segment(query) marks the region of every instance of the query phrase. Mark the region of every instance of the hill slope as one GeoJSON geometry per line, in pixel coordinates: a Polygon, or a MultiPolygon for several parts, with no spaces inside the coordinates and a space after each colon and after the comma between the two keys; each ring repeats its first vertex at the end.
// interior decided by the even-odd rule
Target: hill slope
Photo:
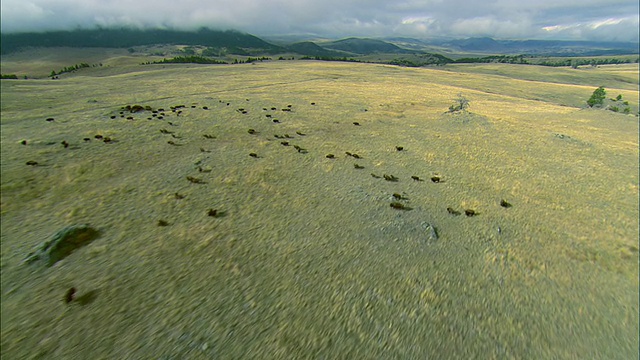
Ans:
{"type": "Polygon", "coordinates": [[[343,51],[361,55],[377,53],[408,54],[417,53],[417,51],[405,49],[390,43],[381,40],[364,38],[349,38],[322,44],[322,47],[330,49],[343,51]]]}
{"type": "Polygon", "coordinates": [[[281,47],[271,44],[253,35],[230,30],[220,31],[203,28],[194,32],[167,30],[103,29],[47,32],[43,33],[28,33],[2,34],[0,52],[5,54],[19,50],[26,47],[87,47],[126,48],[134,46],[160,44],[197,45],[220,48],[227,48],[230,53],[244,54],[249,53],[254,54],[263,53],[272,54],[284,51],[281,47]]]}
{"type": "Polygon", "coordinates": [[[286,48],[293,52],[300,54],[311,56],[326,57],[342,57],[346,55],[342,52],[336,51],[326,49],[320,46],[313,42],[309,41],[299,42],[286,46],[286,48]]]}
{"type": "MultiPolygon", "coordinates": [[[[608,111],[580,108],[596,84],[610,85],[627,72],[637,80],[637,66],[596,67],[587,71],[502,65],[466,66],[414,69],[383,65],[328,62],[274,61],[247,65],[185,65],[112,67],[112,73],[92,76],[97,69],[57,80],[2,81],[0,109],[1,265],[1,358],[24,359],[122,358],[144,359],[277,358],[377,359],[572,358],[633,359],[638,352],[638,119],[608,111]],[[101,236],[53,266],[23,262],[26,256],[64,227],[89,223],[101,236]],[[470,101],[470,113],[443,114],[461,91],[470,101]],[[576,74],[588,86],[553,82],[576,74]],[[149,110],[130,112],[125,105],[150,106],[149,110]]],[[[610,96],[621,94],[637,107],[638,89],[611,89],[610,96]]]]}

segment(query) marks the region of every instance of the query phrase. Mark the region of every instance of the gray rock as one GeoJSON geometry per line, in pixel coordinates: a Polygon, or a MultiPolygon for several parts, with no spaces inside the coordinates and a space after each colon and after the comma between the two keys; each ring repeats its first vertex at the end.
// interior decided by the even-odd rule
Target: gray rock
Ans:
{"type": "Polygon", "coordinates": [[[426,231],[427,233],[427,240],[431,242],[438,240],[439,237],[437,229],[431,224],[423,221],[422,226],[426,231]]]}
{"type": "Polygon", "coordinates": [[[100,236],[100,232],[88,225],[73,225],[64,228],[56,233],[51,240],[43,242],[36,251],[29,254],[25,260],[26,263],[42,262],[47,268],[68,256],[75,250],[88,244],[100,236]]]}

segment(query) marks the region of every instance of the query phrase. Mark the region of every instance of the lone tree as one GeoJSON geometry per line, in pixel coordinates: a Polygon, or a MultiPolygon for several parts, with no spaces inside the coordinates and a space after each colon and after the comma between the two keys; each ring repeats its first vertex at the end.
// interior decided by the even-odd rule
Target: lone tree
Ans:
{"type": "Polygon", "coordinates": [[[591,107],[598,106],[596,107],[602,106],[606,95],[606,92],[603,86],[601,86],[595,90],[587,102],[588,106],[591,107]]]}
{"type": "Polygon", "coordinates": [[[457,98],[455,100],[456,104],[450,106],[449,108],[449,112],[454,113],[452,112],[465,111],[469,106],[469,100],[465,98],[462,94],[458,94],[457,98]]]}

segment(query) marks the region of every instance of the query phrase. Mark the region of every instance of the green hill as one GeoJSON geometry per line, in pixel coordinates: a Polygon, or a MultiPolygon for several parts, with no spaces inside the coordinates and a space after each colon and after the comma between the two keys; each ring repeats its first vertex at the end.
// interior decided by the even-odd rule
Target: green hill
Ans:
{"type": "Polygon", "coordinates": [[[419,53],[419,51],[404,49],[393,44],[381,40],[364,38],[348,38],[344,39],[322,44],[322,47],[330,49],[343,51],[355,54],[365,55],[368,54],[380,53],[403,54],[419,53]]]}
{"type": "Polygon", "coordinates": [[[283,48],[269,43],[253,35],[231,30],[221,31],[204,28],[193,32],[184,31],[155,29],[150,30],[123,29],[106,29],[61,31],[38,33],[25,33],[1,34],[0,53],[5,54],[14,52],[27,47],[87,47],[126,48],[143,45],[165,44],[180,45],[198,45],[217,48],[227,48],[228,53],[241,54],[273,54],[283,52],[283,48]]]}
{"type": "Polygon", "coordinates": [[[302,42],[298,42],[285,47],[290,50],[290,51],[296,53],[309,56],[326,57],[341,57],[345,56],[345,53],[337,51],[331,50],[326,49],[320,46],[313,42],[309,41],[302,42]]]}

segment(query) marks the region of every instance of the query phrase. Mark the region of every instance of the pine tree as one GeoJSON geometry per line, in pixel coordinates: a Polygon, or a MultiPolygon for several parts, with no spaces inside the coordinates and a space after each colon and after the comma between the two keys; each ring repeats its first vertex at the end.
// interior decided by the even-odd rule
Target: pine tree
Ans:
{"type": "Polygon", "coordinates": [[[587,103],[589,107],[600,106],[602,105],[606,95],[606,92],[603,86],[601,86],[595,90],[590,98],[587,102],[587,103]]]}

